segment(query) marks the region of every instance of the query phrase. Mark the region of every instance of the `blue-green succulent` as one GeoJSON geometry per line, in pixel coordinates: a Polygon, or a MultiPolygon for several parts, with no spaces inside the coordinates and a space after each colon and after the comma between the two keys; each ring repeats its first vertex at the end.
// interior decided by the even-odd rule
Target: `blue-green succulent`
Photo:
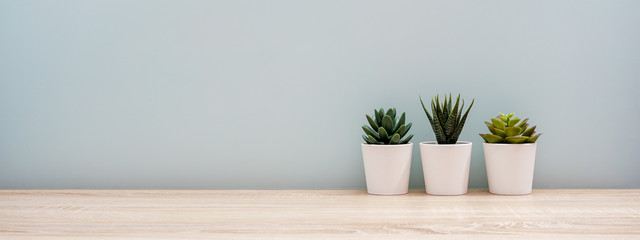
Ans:
{"type": "Polygon", "coordinates": [[[405,124],[406,113],[405,115],[404,111],[398,119],[396,113],[396,108],[387,109],[386,113],[382,107],[378,110],[374,110],[374,116],[365,115],[369,124],[370,125],[363,125],[362,128],[366,134],[362,136],[366,143],[371,144],[405,144],[409,142],[413,136],[413,134],[408,135],[405,139],[405,136],[409,131],[412,125],[412,123],[405,124]]]}

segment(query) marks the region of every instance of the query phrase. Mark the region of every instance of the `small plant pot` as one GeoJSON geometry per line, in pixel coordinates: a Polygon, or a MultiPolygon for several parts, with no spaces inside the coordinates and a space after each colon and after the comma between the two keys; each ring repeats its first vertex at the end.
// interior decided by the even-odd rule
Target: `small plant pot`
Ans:
{"type": "Polygon", "coordinates": [[[420,148],[424,177],[426,193],[434,195],[461,195],[467,193],[468,186],[470,162],[472,146],[472,142],[459,141],[455,144],[438,144],[434,141],[428,142],[420,142],[420,148]]]}
{"type": "Polygon", "coordinates": [[[384,195],[391,195],[406,194],[408,190],[413,143],[392,145],[384,145],[368,144],[362,143],[362,149],[367,189],[369,194],[384,195]]]}
{"type": "Polygon", "coordinates": [[[486,168],[489,187],[489,191],[494,194],[507,195],[525,195],[532,193],[532,188],[536,149],[536,143],[518,144],[499,144],[483,143],[486,168]]]}

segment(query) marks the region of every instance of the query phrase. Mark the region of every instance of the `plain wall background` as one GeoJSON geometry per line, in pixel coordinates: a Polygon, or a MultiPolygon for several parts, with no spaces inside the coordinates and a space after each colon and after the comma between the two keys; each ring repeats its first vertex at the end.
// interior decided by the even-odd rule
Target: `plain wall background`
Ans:
{"type": "Polygon", "coordinates": [[[408,113],[408,121],[413,121],[414,149],[410,188],[425,188],[417,143],[435,139],[419,103],[419,94],[428,100],[436,94],[460,93],[466,101],[476,100],[460,139],[473,142],[470,188],[487,188],[480,133],[487,132],[483,122],[501,112],[516,112],[521,118],[529,117],[543,134],[539,141],[534,188],[640,188],[640,136],[640,1],[297,1],[87,1],[0,1],[0,188],[157,188],[180,189],[364,189],[365,185],[360,145],[364,115],[373,113],[373,108],[392,107],[408,113]]]}

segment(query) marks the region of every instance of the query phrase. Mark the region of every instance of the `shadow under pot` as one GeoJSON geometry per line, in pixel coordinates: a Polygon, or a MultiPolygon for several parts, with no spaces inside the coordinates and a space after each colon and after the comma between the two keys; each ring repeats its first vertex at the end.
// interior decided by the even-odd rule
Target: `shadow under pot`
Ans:
{"type": "Polygon", "coordinates": [[[367,189],[369,194],[384,195],[395,195],[408,193],[408,189],[412,154],[413,143],[387,145],[369,144],[361,143],[364,164],[367,189]]]}
{"type": "Polygon", "coordinates": [[[462,195],[467,194],[472,143],[467,141],[459,141],[455,144],[439,144],[434,140],[429,142],[421,142],[420,146],[426,193],[434,195],[462,195]]]}
{"type": "Polygon", "coordinates": [[[525,195],[532,193],[532,187],[534,171],[536,148],[536,143],[518,144],[509,144],[483,143],[486,168],[489,187],[489,191],[494,194],[507,195],[525,195]]]}

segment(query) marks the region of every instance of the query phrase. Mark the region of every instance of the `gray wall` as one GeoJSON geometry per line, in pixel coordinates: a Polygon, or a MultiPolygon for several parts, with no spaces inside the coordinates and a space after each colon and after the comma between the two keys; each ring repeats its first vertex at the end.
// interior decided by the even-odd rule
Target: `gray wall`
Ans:
{"type": "MultiPolygon", "coordinates": [[[[419,95],[428,98],[439,93],[460,93],[468,101],[477,100],[460,139],[474,141],[470,187],[483,189],[487,184],[479,132],[485,132],[483,122],[501,111],[531,118],[541,132],[534,184],[536,188],[640,188],[640,156],[638,150],[640,127],[640,1],[260,1],[14,1],[0,1],[0,188],[153,188],[198,189],[361,189],[365,187],[360,145],[361,126],[375,107],[395,107],[408,113],[408,120],[414,122],[414,143],[435,139],[417,100],[419,95]]],[[[424,188],[418,149],[415,145],[410,187],[424,188]]]]}

